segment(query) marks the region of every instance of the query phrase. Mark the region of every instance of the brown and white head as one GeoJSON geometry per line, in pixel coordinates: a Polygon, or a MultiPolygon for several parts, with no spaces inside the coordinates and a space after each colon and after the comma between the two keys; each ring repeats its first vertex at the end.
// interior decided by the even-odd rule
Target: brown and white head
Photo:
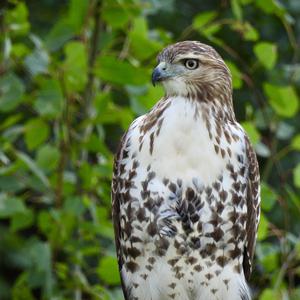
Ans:
{"type": "Polygon", "coordinates": [[[167,96],[181,96],[205,102],[214,101],[215,97],[221,101],[225,101],[231,104],[232,88],[232,81],[230,71],[221,57],[212,47],[197,41],[183,41],[169,46],[162,50],[158,57],[158,66],[153,70],[152,79],[153,84],[161,82],[164,87],[167,96]]]}

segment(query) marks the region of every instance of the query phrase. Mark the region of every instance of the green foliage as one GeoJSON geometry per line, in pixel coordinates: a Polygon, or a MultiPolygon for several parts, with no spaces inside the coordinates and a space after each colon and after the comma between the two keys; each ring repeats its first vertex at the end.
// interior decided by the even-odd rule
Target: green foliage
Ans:
{"type": "Polygon", "coordinates": [[[254,48],[254,52],[261,64],[268,69],[272,69],[274,66],[276,62],[277,58],[277,48],[274,44],[266,42],[260,42],[256,44],[254,48]]]}
{"type": "Polygon", "coordinates": [[[24,92],[24,85],[22,82],[16,75],[7,73],[8,74],[6,74],[0,78],[0,90],[1,94],[0,111],[6,112],[12,110],[21,103],[23,94],[24,92]]]}
{"type": "Polygon", "coordinates": [[[87,50],[83,44],[79,42],[69,42],[64,46],[65,59],[63,67],[64,76],[65,80],[65,84],[66,92],[72,93],[73,92],[79,92],[83,90],[86,85],[87,81],[87,50]]]}
{"type": "Polygon", "coordinates": [[[0,299],[26,300],[45,299],[90,299],[123,300],[114,248],[114,238],[111,220],[110,187],[113,159],[120,137],[135,117],[148,111],[163,94],[162,87],[152,87],[150,81],[151,72],[156,63],[156,55],[165,45],[179,40],[190,39],[200,40],[215,47],[225,59],[233,75],[234,102],[237,118],[248,133],[258,155],[262,179],[262,215],[259,229],[254,271],[251,281],[255,299],[288,299],[295,300],[300,298],[300,220],[300,177],[299,48],[297,41],[300,13],[298,1],[253,0],[209,1],[100,0],[40,1],[38,7],[29,1],[5,0],[1,6],[0,31],[0,133],[0,299]]]}
{"type": "Polygon", "coordinates": [[[98,269],[98,274],[101,279],[108,284],[113,285],[120,284],[119,273],[117,262],[116,258],[114,257],[107,256],[103,258],[100,261],[98,269]]]}
{"type": "Polygon", "coordinates": [[[140,68],[134,66],[128,62],[119,60],[118,57],[109,55],[105,56],[100,56],[97,62],[97,66],[95,72],[101,79],[112,83],[124,85],[128,84],[129,85],[141,85],[146,84],[149,80],[150,75],[147,70],[140,68]]]}
{"type": "Polygon", "coordinates": [[[295,186],[296,186],[300,188],[300,164],[299,164],[294,168],[293,172],[294,176],[294,182],[295,186]]]}
{"type": "Polygon", "coordinates": [[[38,118],[31,118],[25,125],[25,137],[24,139],[27,146],[29,150],[32,150],[36,148],[44,142],[47,138],[49,134],[49,128],[47,124],[42,120],[38,118]]]}
{"type": "Polygon", "coordinates": [[[288,86],[277,86],[266,83],[264,84],[264,89],[266,94],[269,98],[269,102],[271,106],[279,116],[286,117],[293,117],[297,113],[299,105],[299,101],[296,93],[293,88],[294,87],[288,86]]]}

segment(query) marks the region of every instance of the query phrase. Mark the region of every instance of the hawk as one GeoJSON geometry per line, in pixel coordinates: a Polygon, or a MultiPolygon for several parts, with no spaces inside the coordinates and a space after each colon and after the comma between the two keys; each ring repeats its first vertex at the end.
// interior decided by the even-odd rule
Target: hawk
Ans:
{"type": "Polygon", "coordinates": [[[153,84],[160,82],[165,90],[165,96],[153,107],[151,111],[135,120],[124,135],[115,159],[112,189],[113,218],[119,267],[125,300],[208,300],[212,299],[227,300],[247,300],[251,298],[247,282],[250,276],[260,212],[260,184],[258,164],[255,153],[244,130],[235,119],[232,101],[232,83],[230,71],[218,53],[211,47],[197,41],[183,41],[166,47],[158,56],[158,65],[154,70],[152,76],[153,84]]]}

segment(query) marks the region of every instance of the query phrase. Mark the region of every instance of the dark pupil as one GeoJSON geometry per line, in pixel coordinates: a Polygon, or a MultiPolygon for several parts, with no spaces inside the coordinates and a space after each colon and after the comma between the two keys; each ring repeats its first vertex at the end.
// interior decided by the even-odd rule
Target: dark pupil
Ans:
{"type": "Polygon", "coordinates": [[[190,60],[189,62],[188,60],[188,66],[191,68],[195,66],[195,65],[194,61],[190,60]]]}

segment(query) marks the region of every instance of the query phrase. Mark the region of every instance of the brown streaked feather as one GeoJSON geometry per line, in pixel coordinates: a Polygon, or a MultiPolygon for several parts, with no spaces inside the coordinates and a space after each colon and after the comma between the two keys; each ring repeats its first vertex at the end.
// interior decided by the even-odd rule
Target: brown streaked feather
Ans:
{"type": "Polygon", "coordinates": [[[159,61],[164,60],[171,62],[176,58],[176,56],[187,53],[187,52],[191,52],[195,54],[199,54],[204,53],[214,59],[221,59],[220,55],[217,53],[213,47],[207,45],[197,41],[182,41],[184,42],[179,42],[174,44],[167,47],[158,55],[158,59],[159,61]]]}
{"type": "MultiPolygon", "coordinates": [[[[118,179],[120,170],[120,166],[119,162],[122,158],[122,154],[127,134],[127,132],[125,132],[121,139],[114,161],[113,173],[112,184],[112,216],[114,228],[115,236],[115,242],[118,261],[119,270],[121,275],[121,270],[124,263],[122,260],[123,256],[121,252],[120,242],[121,238],[120,219],[120,199],[118,179]]],[[[121,280],[122,288],[125,300],[129,300],[124,283],[122,276],[121,276],[121,280]]]]}
{"type": "Polygon", "coordinates": [[[259,205],[260,201],[260,180],[259,169],[257,160],[255,152],[252,147],[248,138],[245,135],[246,141],[246,154],[248,158],[249,164],[248,178],[247,195],[247,212],[246,235],[246,244],[244,254],[243,266],[246,279],[249,280],[252,270],[252,260],[254,255],[258,225],[259,221],[260,209],[259,205]]]}

